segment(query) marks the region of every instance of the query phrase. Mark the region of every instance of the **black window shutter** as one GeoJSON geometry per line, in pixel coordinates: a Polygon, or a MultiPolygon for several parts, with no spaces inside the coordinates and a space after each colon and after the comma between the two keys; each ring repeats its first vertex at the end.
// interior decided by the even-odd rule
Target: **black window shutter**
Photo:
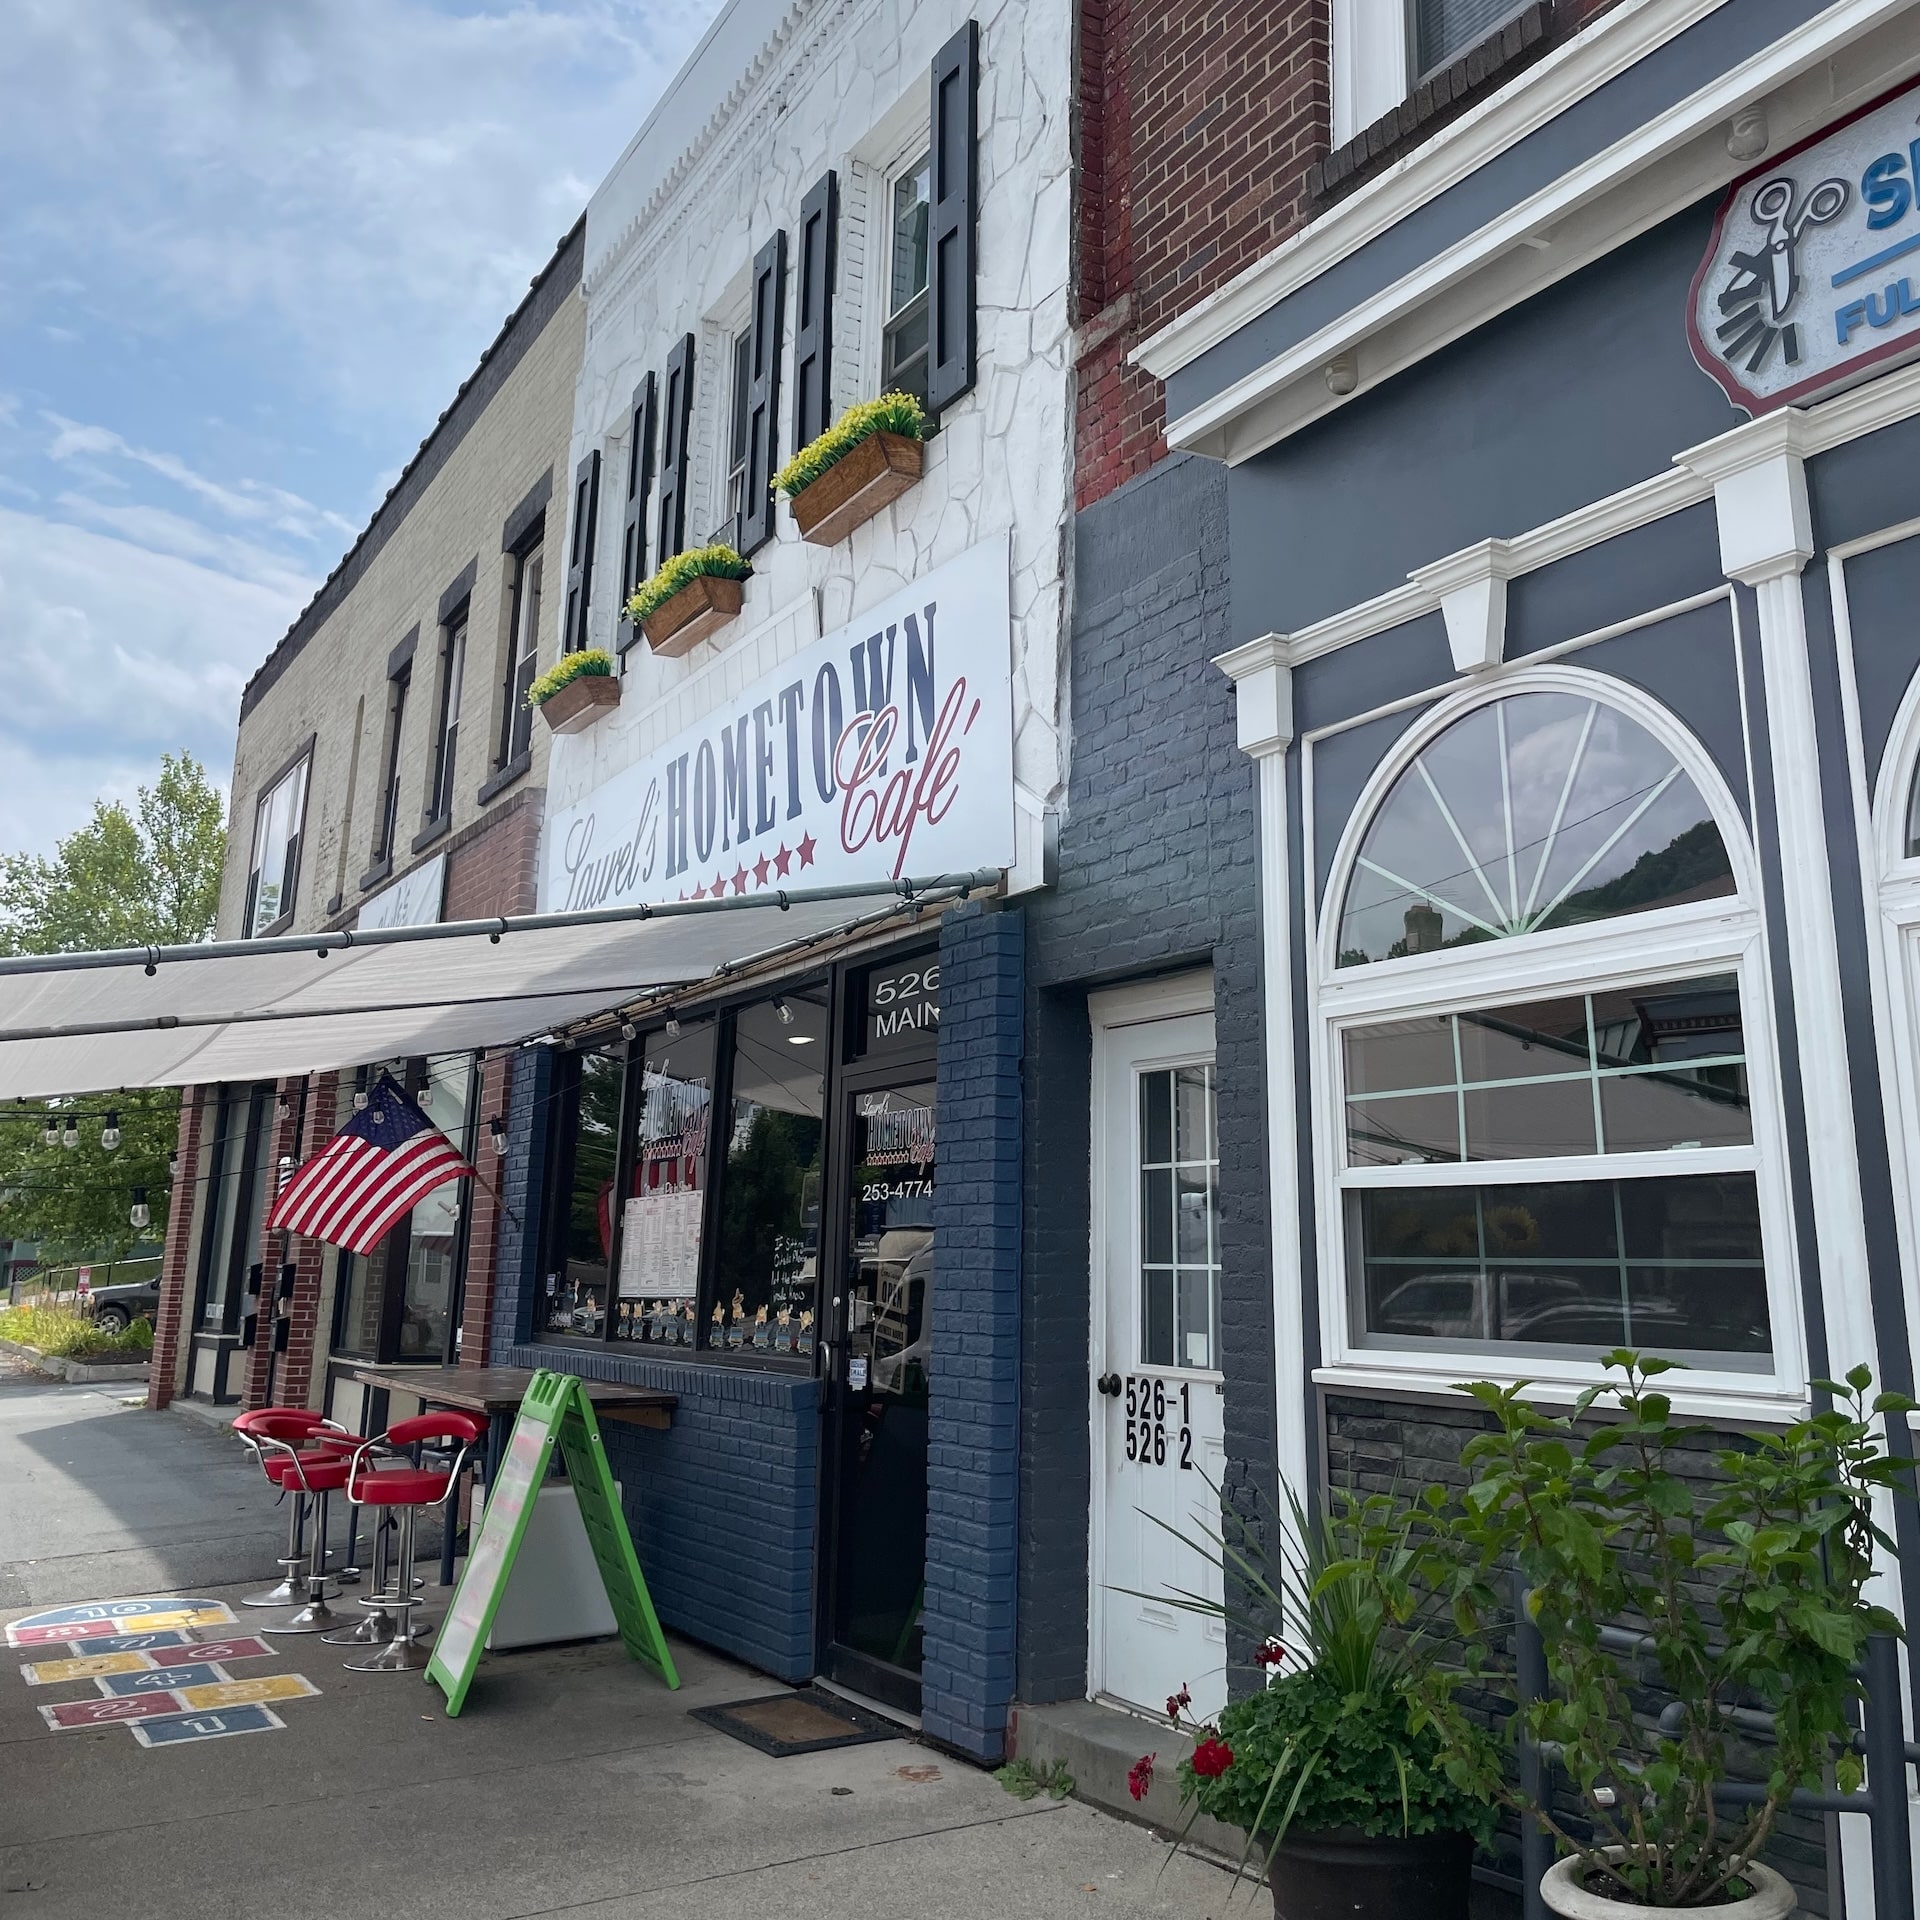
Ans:
{"type": "Polygon", "coordinates": [[[929,407],[935,414],[973,387],[976,376],[976,188],[978,24],[971,20],[936,54],[931,71],[931,143],[932,169],[929,250],[929,407]]]}
{"type": "Polygon", "coordinates": [[[775,536],[775,504],[771,478],[779,464],[778,398],[784,312],[787,242],[784,228],[756,253],[752,270],[749,411],[745,485],[740,515],[739,546],[743,554],[751,553],[775,536]]]}
{"type": "Polygon", "coordinates": [[[655,552],[656,567],[684,551],[689,467],[689,432],[694,370],[694,336],[689,332],[675,345],[667,361],[661,395],[658,536],[655,552]]]}
{"type": "MultiPolygon", "coordinates": [[[[656,376],[649,371],[632,395],[626,490],[623,524],[620,600],[622,608],[646,575],[646,513],[652,489],[656,403],[656,376]]],[[[637,629],[625,629],[623,644],[636,637],[637,629]]]]}
{"type": "Polygon", "coordinates": [[[597,449],[583,459],[576,471],[571,544],[569,559],[563,651],[575,651],[586,647],[593,558],[596,540],[601,455],[597,449]]]}
{"type": "Polygon", "coordinates": [[[794,444],[796,451],[824,433],[831,423],[832,314],[836,271],[838,204],[836,173],[829,171],[814,185],[802,202],[798,235],[795,325],[794,444]]]}

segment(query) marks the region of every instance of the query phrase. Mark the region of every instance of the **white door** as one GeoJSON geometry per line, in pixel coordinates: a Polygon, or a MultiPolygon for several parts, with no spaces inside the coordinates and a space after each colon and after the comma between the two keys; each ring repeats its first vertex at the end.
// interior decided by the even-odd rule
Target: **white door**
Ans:
{"type": "Polygon", "coordinates": [[[1158,1713],[1185,1686],[1203,1718],[1217,1712],[1226,1699],[1224,1626],[1173,1604],[1184,1594],[1220,1599],[1222,1579],[1209,1535],[1220,1533],[1218,1495],[1224,1468],[1219,1332],[1218,1143],[1209,982],[1094,998],[1092,1466],[1090,1690],[1158,1713]],[[1209,1011],[1167,1012],[1199,999],[1209,1011]]]}

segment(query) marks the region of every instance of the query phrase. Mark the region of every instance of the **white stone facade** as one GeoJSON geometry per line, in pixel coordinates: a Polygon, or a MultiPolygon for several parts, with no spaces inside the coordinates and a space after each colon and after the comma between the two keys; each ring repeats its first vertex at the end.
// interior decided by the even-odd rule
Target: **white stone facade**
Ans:
{"type": "Polygon", "coordinates": [[[1072,14],[1060,0],[1022,6],[1002,1],[732,0],[588,207],[585,279],[588,314],[569,473],[597,447],[603,462],[588,643],[619,652],[618,600],[629,412],[635,388],[689,331],[696,341],[686,533],[691,547],[726,520],[725,426],[734,333],[745,323],[751,262],[779,228],[789,233],[788,293],[782,335],[779,459],[791,455],[797,225],[803,197],[830,167],[840,178],[839,256],[835,287],[832,413],[879,392],[883,286],[867,235],[883,233],[891,173],[927,148],[932,58],[971,17],[978,22],[977,275],[978,373],[975,387],[944,411],[919,484],[831,549],[803,544],[782,501],[775,539],[754,552],[742,616],[679,659],[654,657],[643,642],[625,652],[623,701],[605,720],[552,743],[549,820],[756,680],[930,570],[995,537],[1006,540],[1009,566],[1018,848],[1013,887],[1039,884],[1045,813],[1064,789],[1066,566],[1072,505],[1071,226],[1072,14]]]}

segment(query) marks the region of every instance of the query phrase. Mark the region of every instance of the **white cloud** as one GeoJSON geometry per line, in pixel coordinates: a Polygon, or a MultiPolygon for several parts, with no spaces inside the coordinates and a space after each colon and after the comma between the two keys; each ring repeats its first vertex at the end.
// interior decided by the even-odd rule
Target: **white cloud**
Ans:
{"type": "Polygon", "coordinates": [[[223,785],[230,770],[234,728],[243,684],[311,592],[311,582],[283,573],[277,582],[251,580],[128,540],[0,507],[0,655],[8,662],[8,699],[0,708],[0,847],[42,850],[83,820],[95,796],[127,798],[156,773],[161,752],[189,748],[223,785]]]}

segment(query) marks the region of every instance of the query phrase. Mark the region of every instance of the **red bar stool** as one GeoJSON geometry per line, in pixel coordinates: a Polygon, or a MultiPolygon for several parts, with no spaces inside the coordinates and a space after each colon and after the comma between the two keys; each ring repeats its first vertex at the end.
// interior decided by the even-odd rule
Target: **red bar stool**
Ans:
{"type": "Polygon", "coordinates": [[[484,1419],[460,1412],[434,1412],[396,1422],[385,1434],[360,1446],[352,1456],[352,1470],[345,1483],[350,1503],[397,1513],[401,1529],[391,1590],[365,1596],[358,1603],[373,1615],[393,1618],[393,1637],[376,1653],[343,1664],[352,1672],[418,1671],[428,1663],[419,1641],[425,1631],[413,1628],[412,1610],[422,1603],[413,1590],[416,1519],[421,1508],[446,1503],[446,1525],[452,1526],[454,1503],[462,1475],[488,1427],[484,1419]],[[457,1449],[447,1466],[378,1466],[378,1460],[436,1444],[439,1451],[457,1449]]]}
{"type": "Polygon", "coordinates": [[[243,1598],[243,1607],[273,1609],[303,1604],[307,1597],[305,1529],[308,1501],[301,1488],[285,1486],[287,1454],[296,1446],[309,1446],[318,1451],[355,1448],[360,1438],[307,1409],[270,1407],[245,1411],[232,1421],[232,1429],[254,1456],[266,1478],[289,1498],[288,1554],[281,1561],[284,1578],[270,1590],[243,1598]],[[270,1438],[276,1443],[270,1447],[264,1443],[270,1438]]]}
{"type": "Polygon", "coordinates": [[[354,1457],[349,1448],[312,1427],[304,1413],[266,1410],[266,1416],[252,1423],[248,1436],[259,1447],[264,1470],[290,1497],[311,1507],[311,1542],[304,1575],[297,1577],[302,1605],[289,1619],[264,1626],[261,1631],[273,1634],[321,1633],[340,1627],[343,1619],[328,1606],[327,1580],[328,1496],[346,1486],[354,1457]]]}

